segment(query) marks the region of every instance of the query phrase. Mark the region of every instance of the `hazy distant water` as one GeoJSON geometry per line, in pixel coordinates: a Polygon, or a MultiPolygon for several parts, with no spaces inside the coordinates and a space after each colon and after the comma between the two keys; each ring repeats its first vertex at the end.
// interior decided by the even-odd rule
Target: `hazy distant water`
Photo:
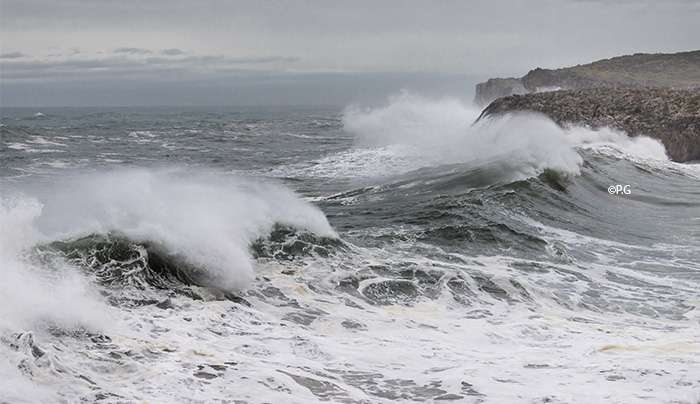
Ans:
{"type": "Polygon", "coordinates": [[[666,161],[659,143],[610,131],[564,130],[535,115],[510,117],[471,126],[479,112],[449,100],[436,101],[401,95],[380,108],[165,108],[2,110],[0,133],[0,349],[0,397],[6,401],[199,402],[416,402],[442,399],[457,402],[694,402],[700,390],[700,299],[700,168],[666,161]],[[606,188],[615,184],[631,185],[629,195],[609,195],[606,188]]]}

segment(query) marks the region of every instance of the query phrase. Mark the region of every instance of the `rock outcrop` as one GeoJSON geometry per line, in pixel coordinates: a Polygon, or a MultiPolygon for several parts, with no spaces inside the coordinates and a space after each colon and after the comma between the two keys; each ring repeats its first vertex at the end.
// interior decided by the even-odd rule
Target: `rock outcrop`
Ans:
{"type": "Polygon", "coordinates": [[[660,140],[664,145],[670,158],[675,161],[682,162],[700,160],[700,90],[679,90],[664,88],[610,88],[598,87],[578,90],[559,91],[507,96],[492,102],[482,113],[479,119],[515,111],[531,111],[544,114],[562,126],[583,125],[593,128],[610,127],[625,131],[631,136],[643,135],[660,140]]]}
{"type": "Polygon", "coordinates": [[[700,50],[670,54],[638,54],[622,56],[597,61],[592,63],[559,69],[548,69],[536,68],[520,78],[498,79],[491,79],[486,82],[478,84],[476,88],[475,104],[483,106],[498,98],[509,95],[556,90],[565,90],[604,87],[609,88],[662,88],[685,89],[700,88],[700,50]]]}
{"type": "Polygon", "coordinates": [[[482,83],[477,84],[476,89],[476,94],[474,102],[478,105],[486,105],[497,98],[517,94],[525,94],[529,93],[519,78],[494,78],[482,83]]]}

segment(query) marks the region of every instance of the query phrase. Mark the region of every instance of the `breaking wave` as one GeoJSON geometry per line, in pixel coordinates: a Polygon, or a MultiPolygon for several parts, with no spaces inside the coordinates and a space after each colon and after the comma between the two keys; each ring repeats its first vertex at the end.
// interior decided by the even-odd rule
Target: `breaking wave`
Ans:
{"type": "Polygon", "coordinates": [[[305,202],[281,186],[251,182],[244,179],[201,172],[188,174],[176,169],[130,169],[69,176],[50,184],[38,182],[10,192],[11,196],[3,196],[0,213],[0,223],[3,229],[0,247],[3,270],[4,319],[33,316],[48,317],[53,321],[75,316],[78,323],[99,323],[101,309],[96,307],[85,287],[85,279],[75,268],[91,268],[103,283],[126,283],[164,287],[173,283],[208,287],[227,292],[243,291],[255,276],[251,262],[254,254],[276,256],[285,251],[287,257],[325,248],[313,245],[314,236],[333,244],[335,233],[320,210],[305,202]],[[305,231],[296,243],[288,239],[297,233],[292,229],[280,236],[282,226],[305,231]],[[267,242],[270,238],[277,241],[277,250],[267,242]],[[18,307],[31,307],[30,313],[18,307]]]}
{"type": "Polygon", "coordinates": [[[610,129],[593,130],[577,127],[566,129],[560,127],[546,117],[531,113],[510,114],[496,119],[477,120],[479,111],[455,99],[432,99],[404,93],[389,99],[385,105],[373,108],[355,106],[345,109],[342,119],[344,129],[355,136],[356,144],[354,148],[324,158],[299,171],[323,177],[368,177],[404,174],[422,168],[459,164],[471,167],[497,167],[513,181],[541,175],[545,170],[553,170],[565,175],[579,175],[583,160],[577,150],[581,148],[622,154],[634,158],[667,160],[663,146],[658,141],[645,137],[629,138],[626,134],[610,129]]]}
{"type": "Polygon", "coordinates": [[[188,401],[196,388],[201,400],[211,402],[235,397],[245,402],[321,401],[358,402],[492,401],[585,402],[684,399],[698,389],[692,370],[698,359],[698,232],[698,165],[670,163],[659,142],[606,129],[560,128],[541,115],[515,114],[473,123],[479,113],[455,100],[424,98],[403,93],[377,108],[351,107],[339,115],[305,116],[270,115],[249,122],[236,115],[171,114],[146,118],[149,125],[134,125],[115,112],[101,143],[108,156],[130,165],[142,165],[146,155],[161,163],[161,147],[191,167],[105,170],[87,134],[95,132],[105,117],[87,117],[88,127],[57,132],[34,127],[9,133],[6,142],[7,177],[0,177],[0,354],[1,397],[9,401],[188,401]],[[38,168],[31,151],[16,144],[65,149],[67,164],[38,168]],[[313,205],[277,183],[258,177],[249,179],[230,172],[276,174],[314,201],[313,205]],[[630,195],[609,195],[606,188],[613,184],[630,184],[630,195]],[[145,139],[167,139],[168,147],[145,139]],[[554,387],[541,380],[566,380],[554,387]]]}

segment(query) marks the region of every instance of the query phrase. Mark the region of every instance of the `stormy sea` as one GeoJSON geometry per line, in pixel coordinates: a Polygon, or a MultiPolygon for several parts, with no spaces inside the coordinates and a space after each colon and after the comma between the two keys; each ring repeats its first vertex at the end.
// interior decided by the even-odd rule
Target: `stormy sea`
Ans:
{"type": "Polygon", "coordinates": [[[671,163],[659,141],[606,129],[562,128],[540,115],[518,114],[476,121],[480,111],[457,100],[425,98],[403,93],[378,104],[337,108],[267,107],[1,109],[0,132],[0,402],[203,403],[377,403],[400,402],[696,403],[700,398],[700,165],[671,163]]]}

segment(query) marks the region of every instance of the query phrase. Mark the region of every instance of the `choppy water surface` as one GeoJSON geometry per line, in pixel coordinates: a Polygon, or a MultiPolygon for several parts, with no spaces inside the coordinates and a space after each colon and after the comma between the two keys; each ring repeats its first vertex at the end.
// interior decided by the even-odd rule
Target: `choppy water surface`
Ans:
{"type": "Polygon", "coordinates": [[[517,115],[471,125],[479,112],[449,100],[428,100],[403,94],[376,108],[320,109],[303,108],[113,109],[2,110],[0,134],[0,401],[7,402],[340,402],[351,403],[448,401],[459,402],[696,402],[700,397],[700,167],[669,162],[660,143],[607,130],[561,129],[540,116],[517,115]],[[630,184],[629,195],[609,195],[606,188],[615,184],[630,184]]]}

